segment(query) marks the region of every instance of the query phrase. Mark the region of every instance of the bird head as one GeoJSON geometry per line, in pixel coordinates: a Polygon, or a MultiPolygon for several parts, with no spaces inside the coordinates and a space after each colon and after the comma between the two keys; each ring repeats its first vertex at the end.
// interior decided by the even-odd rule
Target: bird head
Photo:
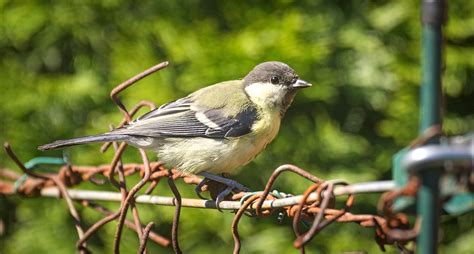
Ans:
{"type": "Polygon", "coordinates": [[[284,114],[291,103],[298,90],[309,87],[312,85],[305,81],[300,79],[293,69],[284,63],[275,61],[265,62],[258,65],[243,78],[243,85],[245,92],[251,101],[258,106],[267,110],[278,110],[282,114],[284,114]]]}

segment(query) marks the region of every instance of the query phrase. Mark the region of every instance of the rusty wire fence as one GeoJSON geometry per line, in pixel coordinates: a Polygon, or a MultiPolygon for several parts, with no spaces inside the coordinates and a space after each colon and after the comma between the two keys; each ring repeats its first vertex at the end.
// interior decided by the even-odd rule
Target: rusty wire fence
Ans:
{"type": "MultiPolygon", "coordinates": [[[[60,197],[66,202],[78,236],[76,247],[80,253],[90,253],[87,243],[91,236],[95,234],[106,224],[115,222],[114,252],[119,254],[122,234],[124,226],[136,232],[139,243],[138,253],[145,253],[148,241],[164,246],[171,245],[175,253],[181,253],[179,242],[179,226],[181,207],[188,207],[235,211],[235,215],[229,231],[234,237],[234,253],[239,253],[241,247],[238,227],[243,215],[265,217],[275,213],[292,218],[292,225],[295,236],[294,247],[304,253],[306,244],[332,223],[351,223],[374,230],[376,242],[383,251],[385,245],[394,245],[403,253],[413,253],[412,249],[408,248],[407,244],[414,241],[419,231],[419,219],[410,225],[408,215],[394,212],[393,203],[396,198],[402,196],[416,196],[420,180],[414,175],[404,189],[395,189],[392,181],[373,182],[350,185],[342,180],[323,180],[294,165],[283,165],[277,168],[269,178],[263,191],[251,192],[231,192],[218,208],[213,200],[193,199],[182,198],[174,182],[180,180],[187,184],[198,186],[203,191],[207,191],[213,199],[223,190],[223,186],[215,182],[204,180],[199,176],[182,174],[177,170],[165,168],[161,162],[150,162],[144,150],[138,149],[142,159],[142,163],[123,164],[121,158],[124,151],[127,147],[126,143],[105,143],[100,150],[104,152],[111,147],[115,150],[111,164],[104,165],[73,165],[63,161],[58,162],[64,164],[57,173],[39,173],[32,170],[40,161],[31,161],[24,163],[14,152],[10,144],[4,143],[4,150],[24,174],[5,168],[0,169],[0,195],[60,197]],[[157,233],[153,222],[142,223],[137,203],[144,203],[175,207],[170,239],[157,233]],[[300,194],[287,194],[273,190],[273,185],[286,171],[308,180],[308,186],[305,192],[300,194]],[[375,192],[382,193],[378,207],[381,215],[350,213],[355,202],[356,196],[375,192]],[[104,183],[97,180],[98,176],[105,179],[116,188],[117,192],[81,190],[74,188],[84,182],[104,183]],[[76,206],[88,207],[102,213],[104,217],[92,225],[85,226],[76,206]],[[174,196],[169,197],[150,195],[161,180],[166,180],[174,196]],[[112,211],[98,203],[102,201],[120,201],[120,208],[116,211],[112,211]],[[140,175],[140,181],[131,188],[126,188],[126,177],[135,174],[140,175]],[[308,230],[304,231],[299,227],[302,223],[310,225],[308,230]],[[146,187],[144,195],[136,195],[146,187]],[[126,219],[130,209],[132,220],[126,219]]],[[[111,97],[125,117],[119,127],[129,122],[137,111],[143,107],[156,108],[152,102],[142,101],[128,111],[118,97],[119,93],[139,80],[166,67],[169,62],[163,62],[137,75],[114,88],[111,93],[111,97]]],[[[418,145],[424,143],[422,139],[414,143],[418,145]]]]}

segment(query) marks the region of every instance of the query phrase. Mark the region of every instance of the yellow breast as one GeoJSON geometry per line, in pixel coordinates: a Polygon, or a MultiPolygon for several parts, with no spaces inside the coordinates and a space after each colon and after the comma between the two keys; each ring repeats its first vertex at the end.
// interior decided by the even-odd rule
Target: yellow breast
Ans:
{"type": "Polygon", "coordinates": [[[280,113],[275,111],[270,114],[261,115],[261,119],[252,126],[252,135],[255,139],[255,142],[260,143],[260,140],[263,144],[266,142],[265,146],[275,138],[279,130],[281,120],[280,113]]]}
{"type": "Polygon", "coordinates": [[[235,150],[235,155],[238,154],[239,158],[237,159],[236,164],[245,165],[251,161],[266,148],[267,145],[275,138],[278,133],[280,125],[281,119],[279,113],[267,115],[259,120],[252,128],[252,132],[248,135],[239,139],[234,145],[235,150]]]}

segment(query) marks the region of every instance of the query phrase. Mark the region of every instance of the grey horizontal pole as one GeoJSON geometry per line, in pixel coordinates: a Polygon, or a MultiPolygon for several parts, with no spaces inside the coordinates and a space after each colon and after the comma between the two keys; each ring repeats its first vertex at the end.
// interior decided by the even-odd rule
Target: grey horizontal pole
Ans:
{"type": "Polygon", "coordinates": [[[452,165],[446,168],[448,170],[452,168],[451,166],[469,166],[472,170],[474,163],[474,142],[473,146],[451,145],[428,145],[414,149],[408,152],[403,161],[403,165],[406,170],[411,173],[415,173],[421,170],[428,170],[432,168],[443,168],[447,165],[452,165]]]}
{"type": "MultiPolygon", "coordinates": [[[[336,186],[334,193],[337,196],[361,193],[376,193],[388,191],[395,188],[395,183],[392,181],[380,181],[378,182],[371,182],[354,184],[346,186],[336,186]]],[[[121,194],[117,192],[68,189],[69,196],[73,199],[78,200],[84,200],[107,201],[120,202],[122,199],[121,194]]],[[[161,205],[166,206],[175,206],[175,198],[162,196],[150,195],[139,195],[135,198],[136,203],[161,205]]],[[[303,196],[301,195],[293,196],[264,202],[262,208],[276,208],[294,205],[299,203],[303,196]]],[[[182,198],[182,207],[199,208],[207,208],[216,209],[215,201],[211,200],[207,200],[182,198]]],[[[241,204],[239,201],[222,201],[220,204],[220,208],[224,210],[236,210],[240,208],[241,204]]],[[[59,190],[55,187],[49,187],[41,190],[41,196],[48,197],[61,197],[59,190]]],[[[308,199],[308,202],[316,201],[318,197],[315,193],[311,193],[308,199]]],[[[252,207],[247,208],[250,210],[255,209],[252,207]]]]}

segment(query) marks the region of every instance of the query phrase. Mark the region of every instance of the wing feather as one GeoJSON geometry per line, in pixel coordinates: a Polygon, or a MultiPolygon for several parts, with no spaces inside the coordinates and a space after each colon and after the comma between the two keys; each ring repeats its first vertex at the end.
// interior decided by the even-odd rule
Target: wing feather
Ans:
{"type": "Polygon", "coordinates": [[[253,107],[249,107],[245,110],[233,117],[225,116],[221,109],[211,109],[207,108],[191,107],[193,101],[187,97],[164,105],[143,115],[133,122],[122,128],[113,131],[114,133],[148,137],[203,137],[220,139],[225,138],[242,136],[250,132],[253,124],[258,118],[257,110],[253,107]]]}

